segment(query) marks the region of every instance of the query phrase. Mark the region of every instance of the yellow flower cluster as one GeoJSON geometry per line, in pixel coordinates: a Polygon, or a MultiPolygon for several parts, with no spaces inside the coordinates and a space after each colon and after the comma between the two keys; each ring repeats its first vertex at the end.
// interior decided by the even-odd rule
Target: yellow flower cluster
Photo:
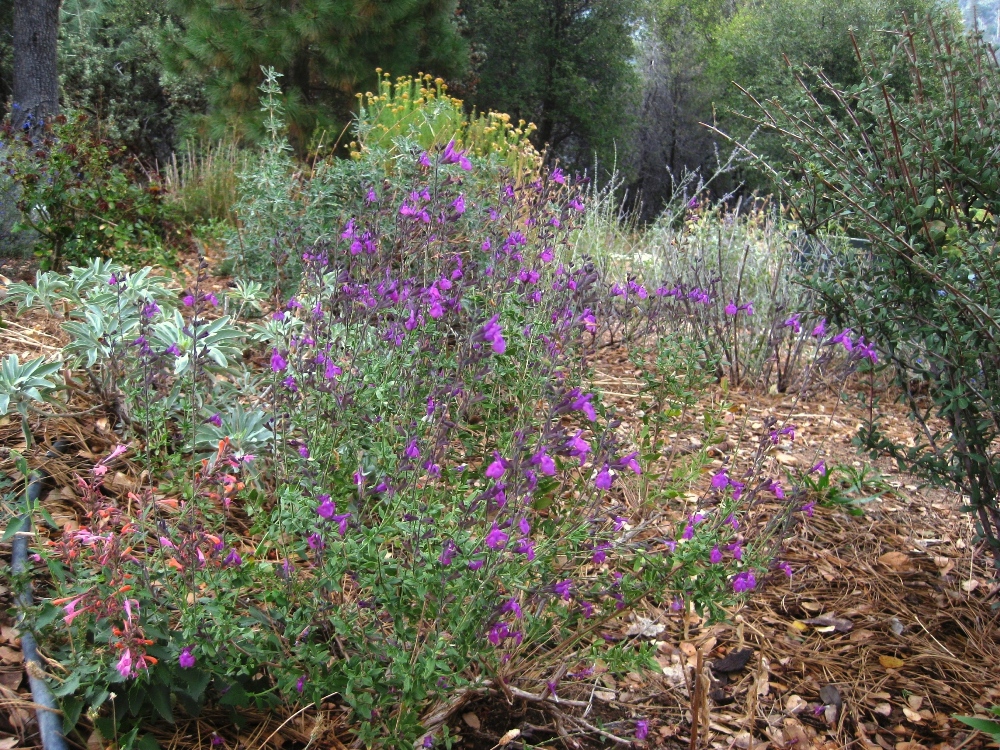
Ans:
{"type": "Polygon", "coordinates": [[[466,114],[462,100],[448,95],[445,80],[425,74],[398,77],[394,80],[384,71],[376,69],[379,75],[378,91],[357,94],[359,104],[358,113],[357,141],[351,143],[352,155],[358,159],[365,151],[376,147],[393,151],[396,140],[402,136],[428,150],[454,139],[459,146],[480,157],[494,156],[520,174],[531,173],[538,169],[542,159],[528,139],[537,127],[520,119],[515,126],[508,114],[492,112],[466,114]]]}

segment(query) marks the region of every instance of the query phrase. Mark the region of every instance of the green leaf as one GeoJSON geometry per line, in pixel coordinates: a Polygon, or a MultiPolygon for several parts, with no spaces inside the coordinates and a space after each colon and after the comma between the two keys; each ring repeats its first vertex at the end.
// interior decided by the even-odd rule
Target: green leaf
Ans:
{"type": "Polygon", "coordinates": [[[78,721],[84,705],[84,699],[74,696],[66,696],[60,703],[61,709],[63,713],[63,733],[68,734],[76,725],[78,721]]]}
{"type": "Polygon", "coordinates": [[[957,716],[957,714],[954,718],[963,723],[986,734],[990,735],[994,739],[1000,739],[1000,722],[993,720],[975,717],[957,716]]]}
{"type": "Polygon", "coordinates": [[[171,706],[170,691],[166,685],[154,683],[149,683],[148,690],[149,699],[156,710],[167,722],[173,723],[174,719],[171,706]]]}
{"type": "Polygon", "coordinates": [[[30,531],[31,526],[29,517],[24,516],[16,518],[9,523],[0,539],[0,542],[6,542],[12,539],[17,533],[30,531]]]}

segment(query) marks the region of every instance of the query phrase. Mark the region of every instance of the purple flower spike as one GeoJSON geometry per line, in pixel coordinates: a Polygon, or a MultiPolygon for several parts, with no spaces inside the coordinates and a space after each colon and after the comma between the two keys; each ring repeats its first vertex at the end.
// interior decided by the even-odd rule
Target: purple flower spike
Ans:
{"type": "Polygon", "coordinates": [[[181,651],[179,657],[179,666],[184,669],[195,667],[196,659],[192,652],[194,647],[192,646],[186,646],[181,651]]]}

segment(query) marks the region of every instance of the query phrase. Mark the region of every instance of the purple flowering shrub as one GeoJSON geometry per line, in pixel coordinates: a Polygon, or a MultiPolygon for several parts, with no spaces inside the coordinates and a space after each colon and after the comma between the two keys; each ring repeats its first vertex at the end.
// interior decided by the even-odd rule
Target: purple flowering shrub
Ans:
{"type": "MultiPolygon", "coordinates": [[[[232,708],[341,700],[353,710],[360,742],[394,747],[437,736],[433,709],[464,689],[517,687],[543,701],[590,671],[598,658],[626,669],[644,666],[649,655],[635,636],[613,643],[639,604],[717,617],[765,578],[794,500],[774,519],[761,502],[787,500],[771,461],[774,447],[795,437],[792,426],[768,423],[745,464],[722,467],[695,508],[677,505],[708,466],[701,456],[680,473],[662,464],[662,437],[716,375],[712,355],[669,334],[685,321],[691,289],[610,284],[590,261],[560,262],[586,209],[580,185],[556,170],[524,181],[450,143],[397,161],[394,175],[342,187],[358,197],[340,215],[334,232],[295,247],[302,274],[295,290],[264,320],[253,324],[225,314],[228,302],[204,290],[205,270],[172,301],[159,292],[141,295],[149,277],[109,269],[98,300],[78,294],[67,327],[74,336],[72,362],[89,366],[149,471],[149,482],[125,499],[103,490],[103,477],[124,446],[80,480],[90,510],[87,525],[46,551],[56,591],[41,620],[46,647],[79,678],[60,687],[68,722],[85,708],[97,714],[105,736],[151,711],[168,720],[176,707],[193,714],[207,701],[232,708]],[[621,331],[653,369],[644,424],[635,431],[586,387],[590,358],[621,331]],[[90,361],[81,342],[101,342],[90,361]]],[[[704,425],[706,443],[714,436],[711,418],[704,425]]]]}

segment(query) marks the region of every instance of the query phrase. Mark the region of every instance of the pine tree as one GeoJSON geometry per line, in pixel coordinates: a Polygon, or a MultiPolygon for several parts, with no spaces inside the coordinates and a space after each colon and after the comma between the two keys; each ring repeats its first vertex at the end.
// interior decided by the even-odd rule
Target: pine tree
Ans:
{"type": "Polygon", "coordinates": [[[173,9],[183,20],[185,31],[165,49],[167,61],[175,73],[203,77],[212,110],[209,125],[217,136],[227,130],[242,138],[260,136],[259,86],[263,78],[262,67],[272,67],[281,73],[290,134],[299,151],[318,128],[338,131],[349,119],[355,93],[375,87],[377,66],[398,75],[426,72],[447,77],[462,71],[466,60],[466,47],[455,27],[455,0],[172,0],[173,9]]]}
{"type": "Polygon", "coordinates": [[[629,115],[637,90],[638,76],[635,67],[635,39],[641,0],[462,0],[463,24],[477,62],[472,75],[476,86],[468,100],[480,110],[493,109],[536,124],[538,145],[548,149],[549,155],[584,169],[593,165],[595,154],[601,167],[611,167],[616,149],[630,129],[629,115]]]}

